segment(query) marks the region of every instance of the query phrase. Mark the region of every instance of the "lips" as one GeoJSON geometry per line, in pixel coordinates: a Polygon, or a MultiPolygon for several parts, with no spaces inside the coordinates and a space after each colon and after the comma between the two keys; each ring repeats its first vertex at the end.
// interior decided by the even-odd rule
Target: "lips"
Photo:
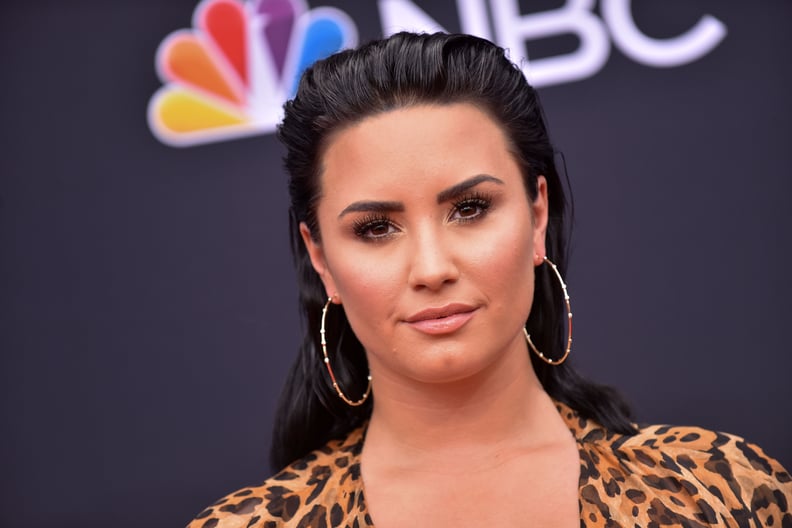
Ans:
{"type": "Polygon", "coordinates": [[[405,321],[412,328],[423,333],[434,335],[439,335],[452,333],[456,331],[466,324],[474,315],[476,308],[465,304],[455,303],[440,307],[423,310],[408,317],[405,321]]]}

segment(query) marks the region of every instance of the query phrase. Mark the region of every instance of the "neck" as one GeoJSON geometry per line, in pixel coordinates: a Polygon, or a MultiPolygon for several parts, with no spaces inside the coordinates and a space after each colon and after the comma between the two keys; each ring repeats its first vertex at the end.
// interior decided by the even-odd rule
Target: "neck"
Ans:
{"type": "Polygon", "coordinates": [[[395,463],[423,464],[426,457],[438,463],[445,459],[458,462],[463,455],[469,461],[511,451],[540,448],[569,435],[551,400],[544,391],[533,370],[527,350],[520,350],[469,378],[447,383],[420,383],[380,374],[376,377],[374,409],[367,433],[365,452],[395,463]]]}

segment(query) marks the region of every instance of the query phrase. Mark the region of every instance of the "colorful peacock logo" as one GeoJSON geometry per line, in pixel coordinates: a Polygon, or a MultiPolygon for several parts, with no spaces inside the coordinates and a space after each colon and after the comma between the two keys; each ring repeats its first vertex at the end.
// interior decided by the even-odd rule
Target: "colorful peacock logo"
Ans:
{"type": "Polygon", "coordinates": [[[151,97],[148,109],[148,121],[153,134],[164,143],[175,146],[188,146],[273,132],[281,117],[283,103],[294,94],[301,74],[313,62],[342,49],[355,46],[357,39],[356,27],[350,18],[338,9],[326,7],[309,9],[303,0],[203,0],[195,9],[192,29],[176,31],[165,38],[156,53],[156,69],[164,85],[151,97]]]}

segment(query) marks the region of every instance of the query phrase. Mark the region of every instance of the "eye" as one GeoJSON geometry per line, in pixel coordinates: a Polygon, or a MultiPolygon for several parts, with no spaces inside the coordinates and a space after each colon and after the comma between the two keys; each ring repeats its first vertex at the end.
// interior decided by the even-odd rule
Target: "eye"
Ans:
{"type": "Polygon", "coordinates": [[[481,213],[481,205],[475,203],[467,202],[457,207],[456,211],[456,215],[460,218],[469,218],[474,217],[481,213]]]}
{"type": "Polygon", "coordinates": [[[353,227],[355,235],[363,239],[372,240],[383,239],[395,233],[396,229],[389,219],[382,217],[365,217],[355,222],[353,227]]]}
{"type": "Polygon", "coordinates": [[[491,200],[486,197],[477,195],[463,198],[455,203],[451,212],[449,220],[460,222],[466,222],[473,221],[482,217],[486,214],[491,204],[491,200]]]}

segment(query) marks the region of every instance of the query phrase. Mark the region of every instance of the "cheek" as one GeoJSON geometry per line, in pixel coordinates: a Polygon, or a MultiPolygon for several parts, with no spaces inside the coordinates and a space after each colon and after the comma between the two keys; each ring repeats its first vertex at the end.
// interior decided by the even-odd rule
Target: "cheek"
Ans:
{"type": "Polygon", "coordinates": [[[386,258],[382,255],[376,255],[377,251],[354,252],[348,251],[341,255],[328,259],[328,268],[332,275],[349,320],[356,332],[364,326],[373,326],[384,323],[392,311],[393,302],[404,287],[405,282],[401,274],[396,258],[386,258]]]}
{"type": "Polygon", "coordinates": [[[492,230],[487,237],[471,246],[476,248],[470,260],[481,280],[488,284],[490,300],[497,306],[515,309],[526,303],[525,310],[529,308],[533,293],[534,281],[533,254],[533,229],[519,228],[519,223],[509,225],[508,229],[492,230]]]}

